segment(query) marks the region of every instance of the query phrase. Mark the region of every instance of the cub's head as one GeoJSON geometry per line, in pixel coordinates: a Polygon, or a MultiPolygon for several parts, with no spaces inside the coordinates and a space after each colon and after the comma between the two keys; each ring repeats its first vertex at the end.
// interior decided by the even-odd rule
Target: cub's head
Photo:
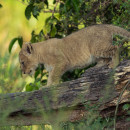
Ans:
{"type": "Polygon", "coordinates": [[[21,50],[19,54],[19,60],[21,69],[23,74],[27,74],[31,75],[34,74],[35,71],[38,65],[38,61],[37,60],[36,55],[32,46],[30,43],[27,43],[23,45],[21,50]]]}

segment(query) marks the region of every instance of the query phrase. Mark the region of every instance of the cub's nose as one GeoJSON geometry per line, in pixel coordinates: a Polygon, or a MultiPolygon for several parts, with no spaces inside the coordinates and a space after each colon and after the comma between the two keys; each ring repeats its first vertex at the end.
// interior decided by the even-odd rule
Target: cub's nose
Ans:
{"type": "Polygon", "coordinates": [[[22,73],[25,74],[25,71],[22,73]]]}

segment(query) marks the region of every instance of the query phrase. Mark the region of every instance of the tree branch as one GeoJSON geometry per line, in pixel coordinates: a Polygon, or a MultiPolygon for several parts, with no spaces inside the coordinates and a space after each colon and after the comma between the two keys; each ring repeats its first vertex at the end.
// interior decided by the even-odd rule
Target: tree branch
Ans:
{"type": "MultiPolygon", "coordinates": [[[[44,87],[41,90],[30,92],[11,93],[4,95],[0,95],[0,126],[15,125],[29,125],[44,124],[65,121],[69,121],[74,122],[83,119],[87,119],[88,114],[88,110],[84,109],[87,105],[90,106],[94,105],[98,106],[97,110],[100,112],[100,116],[107,117],[114,116],[115,110],[116,104],[117,106],[117,101],[121,92],[130,79],[130,60],[120,62],[120,65],[113,71],[106,66],[98,68],[97,67],[93,67],[89,69],[83,74],[81,78],[68,82],[63,83],[56,86],[44,87]]],[[[122,110],[123,104],[130,103],[130,85],[129,83],[123,94],[118,108],[117,116],[129,116],[123,108],[122,110]]],[[[130,122],[122,120],[117,120],[117,124],[122,122],[121,128],[125,128],[130,126],[130,122]]]]}

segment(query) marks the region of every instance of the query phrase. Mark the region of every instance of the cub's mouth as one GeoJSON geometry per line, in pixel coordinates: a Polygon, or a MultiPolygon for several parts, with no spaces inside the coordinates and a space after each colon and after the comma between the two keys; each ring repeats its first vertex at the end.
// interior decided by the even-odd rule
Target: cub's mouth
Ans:
{"type": "Polygon", "coordinates": [[[35,70],[30,70],[29,74],[32,78],[33,74],[34,76],[35,70]]]}

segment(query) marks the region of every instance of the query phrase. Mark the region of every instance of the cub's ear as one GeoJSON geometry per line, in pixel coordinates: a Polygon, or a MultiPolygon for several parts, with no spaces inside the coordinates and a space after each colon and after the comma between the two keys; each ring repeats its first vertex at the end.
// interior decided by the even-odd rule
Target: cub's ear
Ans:
{"type": "Polygon", "coordinates": [[[32,43],[25,43],[24,45],[23,43],[23,48],[27,54],[32,54],[33,52],[33,48],[31,44],[32,43]]]}

